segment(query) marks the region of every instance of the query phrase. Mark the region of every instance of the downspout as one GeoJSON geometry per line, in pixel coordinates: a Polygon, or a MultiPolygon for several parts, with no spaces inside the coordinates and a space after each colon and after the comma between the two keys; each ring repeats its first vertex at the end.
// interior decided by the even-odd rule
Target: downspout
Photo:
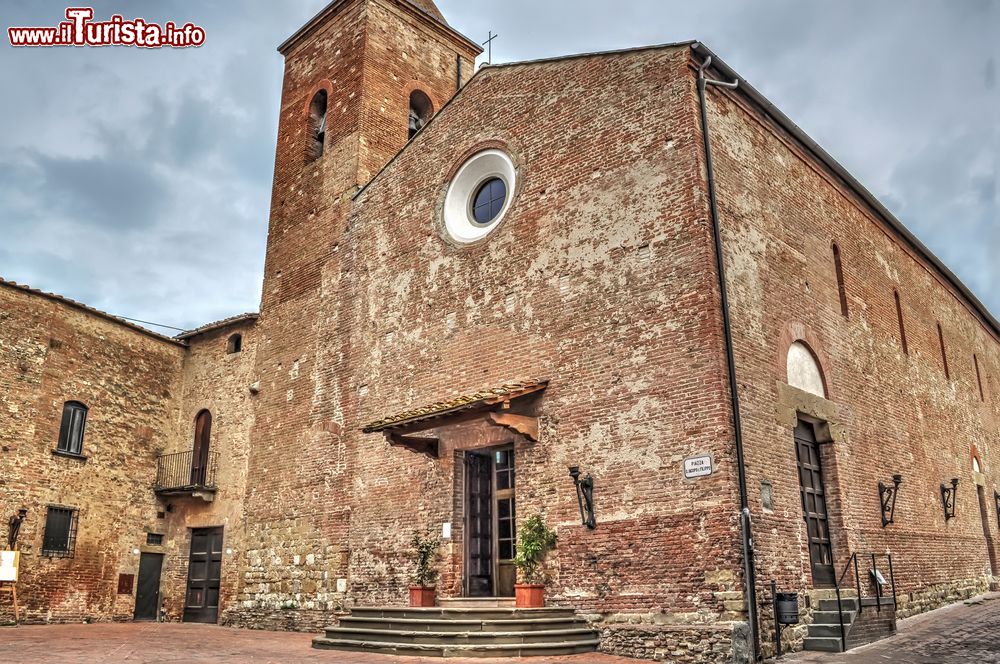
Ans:
{"type": "Polygon", "coordinates": [[[731,83],[706,78],[705,71],[713,59],[709,55],[698,68],[698,89],[709,195],[710,214],[713,234],[723,320],[723,330],[733,422],[740,502],[740,516],[743,556],[743,567],[749,629],[751,633],[751,661],[757,661],[759,650],[756,587],[754,557],[741,422],[739,392],[736,374],[735,359],[721,232],[717,202],[717,196],[707,112],[706,92],[708,84],[734,90],[738,86],[738,80],[731,83]]]}
{"type": "Polygon", "coordinates": [[[462,63],[460,54],[456,53],[456,92],[460,90],[462,86],[462,63]]]}

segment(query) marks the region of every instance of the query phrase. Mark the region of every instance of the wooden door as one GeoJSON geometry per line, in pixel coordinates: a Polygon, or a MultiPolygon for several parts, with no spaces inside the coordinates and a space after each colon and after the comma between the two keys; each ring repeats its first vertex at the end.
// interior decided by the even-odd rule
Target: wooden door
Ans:
{"type": "Polygon", "coordinates": [[[163,554],[143,552],[140,557],[134,612],[134,620],[141,621],[154,621],[158,619],[161,574],[163,554]]]}
{"type": "Polygon", "coordinates": [[[192,529],[186,601],[184,613],[184,622],[190,622],[217,623],[221,572],[223,533],[223,527],[192,529]]]}
{"type": "Polygon", "coordinates": [[[466,597],[484,596],[488,597],[493,595],[493,570],[492,465],[490,456],[468,451],[465,456],[466,490],[465,518],[466,580],[466,597]]]}
{"type": "Polygon", "coordinates": [[[814,586],[828,586],[834,584],[835,575],[822,471],[818,444],[811,424],[801,421],[796,428],[794,435],[796,447],[802,509],[807,528],[810,559],[814,586]]]}
{"type": "Polygon", "coordinates": [[[192,456],[191,479],[191,484],[195,486],[205,486],[206,478],[209,454],[212,418],[209,410],[203,410],[196,415],[194,443],[192,456]]]}

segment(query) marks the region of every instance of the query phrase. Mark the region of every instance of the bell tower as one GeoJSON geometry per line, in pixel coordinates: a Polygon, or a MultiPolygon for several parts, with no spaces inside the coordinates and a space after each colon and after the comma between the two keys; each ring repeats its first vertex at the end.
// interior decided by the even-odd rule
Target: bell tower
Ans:
{"type": "Polygon", "coordinates": [[[296,559],[304,552],[313,552],[293,571],[282,565],[262,583],[244,583],[239,592],[240,610],[267,611],[276,601],[294,601],[288,590],[305,578],[322,580],[310,581],[309,592],[332,601],[343,597],[342,581],[348,576],[349,554],[347,542],[351,477],[350,456],[341,443],[345,396],[337,386],[340,303],[337,299],[346,244],[342,240],[353,203],[352,195],[384,166],[472,75],[479,47],[449,26],[431,0],[334,0],[279,47],[285,63],[255,369],[255,391],[245,500],[246,560],[296,559]]]}
{"type": "Polygon", "coordinates": [[[277,48],[286,59],[275,164],[262,312],[317,286],[315,272],[339,230],[337,208],[376,173],[405,145],[416,128],[426,122],[472,76],[480,47],[449,26],[432,0],[335,0],[277,48]]]}

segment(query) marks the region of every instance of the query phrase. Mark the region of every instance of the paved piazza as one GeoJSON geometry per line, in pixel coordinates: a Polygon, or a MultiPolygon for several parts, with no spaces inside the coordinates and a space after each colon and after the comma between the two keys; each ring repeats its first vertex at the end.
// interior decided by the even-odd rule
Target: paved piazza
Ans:
{"type": "MultiPolygon", "coordinates": [[[[406,664],[452,662],[456,664],[483,664],[515,661],[536,664],[627,664],[642,661],[597,654],[517,660],[505,659],[448,659],[401,657],[313,650],[310,646],[311,634],[230,629],[214,626],[168,623],[100,623],[89,625],[20,626],[0,628],[0,660],[6,664],[79,663],[155,662],[159,664],[184,663],[277,663],[316,662],[370,664],[406,664]]],[[[967,603],[962,603],[901,621],[897,636],[843,654],[803,653],[784,657],[779,661],[790,664],[952,664],[1000,662],[1000,594],[992,594],[967,603]]]]}

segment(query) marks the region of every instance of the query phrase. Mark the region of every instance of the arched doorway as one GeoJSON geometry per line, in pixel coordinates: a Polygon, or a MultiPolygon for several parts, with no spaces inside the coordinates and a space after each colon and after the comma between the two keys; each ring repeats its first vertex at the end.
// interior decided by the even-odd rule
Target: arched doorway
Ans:
{"type": "Polygon", "coordinates": [[[195,428],[191,470],[191,484],[197,486],[205,486],[209,457],[212,417],[210,412],[206,409],[199,412],[195,419],[195,428]]]}

